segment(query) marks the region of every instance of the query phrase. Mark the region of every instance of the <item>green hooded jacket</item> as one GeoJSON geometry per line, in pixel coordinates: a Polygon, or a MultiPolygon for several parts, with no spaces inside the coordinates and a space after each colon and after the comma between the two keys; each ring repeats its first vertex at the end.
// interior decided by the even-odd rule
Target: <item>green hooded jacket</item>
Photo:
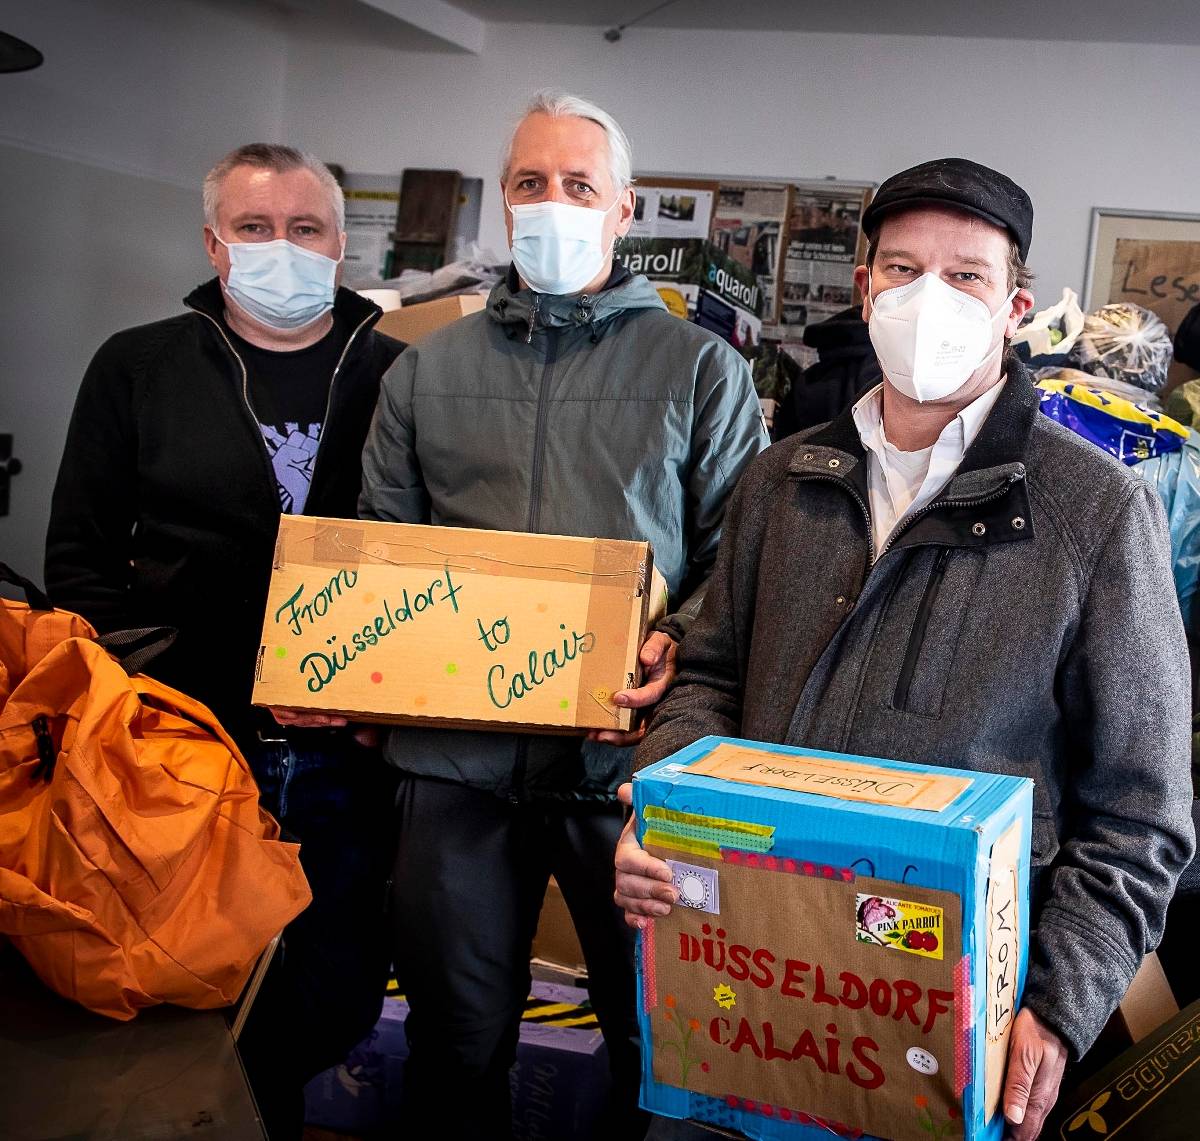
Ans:
{"type": "MultiPolygon", "coordinates": [[[[768,443],[747,363],[719,337],[668,313],[649,280],[619,267],[597,295],[553,296],[519,290],[514,276],[494,287],[484,310],[453,323],[402,354],[386,374],[363,458],[362,518],[414,523],[648,541],[670,590],[671,613],[660,628],[678,640],[698,609],[714,562],[727,500],[742,470],[768,443]]],[[[407,772],[465,783],[517,801],[543,798],[610,799],[631,768],[631,751],[565,737],[398,727],[390,731],[385,753],[393,764],[407,772]]]]}

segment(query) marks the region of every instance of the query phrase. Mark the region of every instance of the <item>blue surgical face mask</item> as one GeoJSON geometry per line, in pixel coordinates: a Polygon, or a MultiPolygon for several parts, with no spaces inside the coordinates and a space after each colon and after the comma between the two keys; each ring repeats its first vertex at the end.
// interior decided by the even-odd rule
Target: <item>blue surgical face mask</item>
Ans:
{"type": "Polygon", "coordinates": [[[520,276],[536,293],[567,295],[579,292],[602,271],[606,258],[611,258],[612,247],[604,248],[603,229],[605,218],[621,198],[619,193],[617,199],[605,210],[554,201],[514,205],[504,201],[512,216],[512,258],[520,276]]]}
{"type": "Polygon", "coordinates": [[[333,309],[336,270],[340,262],[282,239],[264,242],[226,243],[213,233],[229,253],[230,268],[225,287],[226,294],[248,315],[262,324],[281,331],[303,329],[333,309]]]}

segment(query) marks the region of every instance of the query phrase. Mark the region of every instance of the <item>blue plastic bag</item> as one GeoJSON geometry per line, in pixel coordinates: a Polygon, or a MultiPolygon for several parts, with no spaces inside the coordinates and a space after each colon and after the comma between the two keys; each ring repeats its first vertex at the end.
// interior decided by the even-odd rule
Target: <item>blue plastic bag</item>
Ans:
{"type": "Polygon", "coordinates": [[[1139,464],[1135,470],[1155,487],[1166,509],[1170,532],[1174,578],[1185,627],[1190,628],[1193,601],[1200,578],[1200,434],[1191,429],[1182,448],[1139,464]]]}
{"type": "Polygon", "coordinates": [[[1041,396],[1041,412],[1131,466],[1181,449],[1188,434],[1187,428],[1161,413],[1108,392],[1071,381],[1043,380],[1038,383],[1041,396]]]}

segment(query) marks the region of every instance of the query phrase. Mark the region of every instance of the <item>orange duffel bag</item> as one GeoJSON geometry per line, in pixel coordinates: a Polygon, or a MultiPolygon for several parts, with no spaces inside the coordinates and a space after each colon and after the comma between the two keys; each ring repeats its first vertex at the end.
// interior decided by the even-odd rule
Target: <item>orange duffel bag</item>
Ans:
{"type": "Polygon", "coordinates": [[[77,616],[54,610],[38,588],[0,564],[0,579],[23,586],[30,605],[0,600],[0,927],[50,988],[96,1012],[124,1021],[148,1005],[166,1002],[194,1008],[213,1008],[236,1002],[263,948],[311,899],[295,845],[279,842],[277,823],[259,807],[256,783],[237,747],[204,705],[146,676],[125,672],[142,652],[114,656],[90,636],[93,630],[77,616]]]}

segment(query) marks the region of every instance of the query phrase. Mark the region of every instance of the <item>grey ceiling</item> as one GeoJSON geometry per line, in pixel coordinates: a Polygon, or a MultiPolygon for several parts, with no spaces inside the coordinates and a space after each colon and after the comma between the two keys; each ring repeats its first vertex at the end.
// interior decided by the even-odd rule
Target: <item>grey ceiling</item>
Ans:
{"type": "MultiPolygon", "coordinates": [[[[808,31],[816,33],[846,33],[934,35],[990,38],[1200,45],[1200,0],[1018,0],[722,0],[678,0],[646,18],[638,27],[808,31]]],[[[448,0],[454,6],[490,23],[527,22],[607,27],[630,21],[654,8],[661,0],[448,0]]]]}

